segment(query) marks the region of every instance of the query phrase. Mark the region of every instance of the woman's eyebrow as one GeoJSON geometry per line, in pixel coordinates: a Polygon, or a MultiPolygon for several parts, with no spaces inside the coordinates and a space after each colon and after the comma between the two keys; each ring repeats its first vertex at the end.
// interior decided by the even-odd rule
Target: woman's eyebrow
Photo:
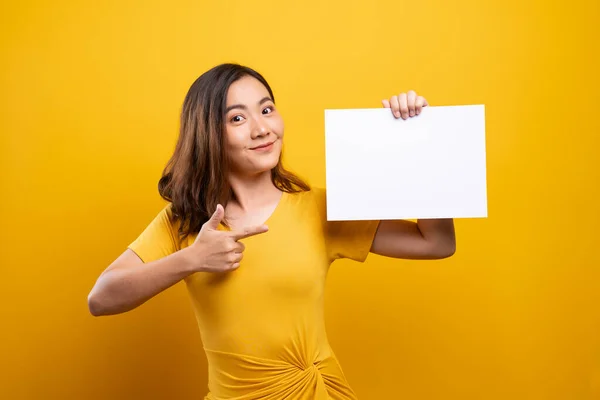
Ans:
{"type": "MultiPolygon", "coordinates": [[[[241,104],[235,104],[226,108],[225,113],[227,113],[232,110],[237,108],[245,110],[247,110],[247,108],[245,105],[241,104]]],[[[264,98],[260,100],[257,104],[260,105],[268,101],[272,101],[273,100],[269,97],[264,97],[264,98]]]]}

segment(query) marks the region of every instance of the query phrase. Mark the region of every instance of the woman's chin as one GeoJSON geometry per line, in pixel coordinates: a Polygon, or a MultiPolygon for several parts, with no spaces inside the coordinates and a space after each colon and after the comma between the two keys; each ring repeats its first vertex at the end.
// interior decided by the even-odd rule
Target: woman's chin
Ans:
{"type": "Polygon", "coordinates": [[[260,168],[258,168],[261,173],[264,172],[269,172],[273,170],[277,165],[277,162],[272,162],[274,163],[270,163],[262,165],[260,168]]]}
{"type": "MultiPolygon", "coordinates": [[[[261,175],[265,173],[270,173],[277,166],[277,162],[262,162],[260,163],[254,163],[251,165],[246,165],[245,167],[237,168],[235,169],[239,172],[239,175],[254,176],[261,175]]],[[[235,174],[238,175],[238,173],[235,174]]]]}
{"type": "Polygon", "coordinates": [[[273,152],[267,156],[257,161],[255,164],[256,169],[260,170],[261,171],[269,171],[276,167],[279,161],[280,157],[279,158],[280,154],[279,152],[273,152]]]}
{"type": "Polygon", "coordinates": [[[279,162],[280,156],[280,151],[275,151],[268,154],[262,154],[259,156],[249,157],[245,159],[243,163],[234,163],[237,164],[233,166],[233,170],[245,175],[258,175],[264,173],[269,172],[276,167],[279,162]]]}

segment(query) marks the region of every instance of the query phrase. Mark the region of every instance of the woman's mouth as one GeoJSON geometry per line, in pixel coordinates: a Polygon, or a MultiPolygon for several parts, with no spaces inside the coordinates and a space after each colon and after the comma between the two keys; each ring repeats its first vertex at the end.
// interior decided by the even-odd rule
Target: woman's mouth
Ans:
{"type": "Polygon", "coordinates": [[[251,148],[251,150],[262,152],[264,152],[268,151],[272,149],[275,142],[276,141],[273,141],[251,148]]]}

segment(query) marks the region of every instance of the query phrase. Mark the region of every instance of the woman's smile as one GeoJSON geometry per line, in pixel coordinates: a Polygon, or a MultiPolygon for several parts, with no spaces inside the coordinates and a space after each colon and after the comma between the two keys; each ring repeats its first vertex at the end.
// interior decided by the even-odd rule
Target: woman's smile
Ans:
{"type": "Polygon", "coordinates": [[[251,148],[249,149],[255,151],[260,152],[269,152],[274,147],[274,143],[275,143],[277,139],[274,140],[251,148]]]}

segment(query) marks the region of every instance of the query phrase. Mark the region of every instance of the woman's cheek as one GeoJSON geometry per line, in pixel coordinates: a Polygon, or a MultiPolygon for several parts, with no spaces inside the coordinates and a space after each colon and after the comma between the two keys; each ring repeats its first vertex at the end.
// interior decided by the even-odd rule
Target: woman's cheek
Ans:
{"type": "Polygon", "coordinates": [[[239,151],[243,149],[245,144],[243,132],[233,129],[228,132],[228,142],[231,149],[235,151],[239,151]]]}
{"type": "Polygon", "coordinates": [[[280,119],[279,125],[277,129],[278,136],[281,138],[283,138],[284,132],[284,124],[282,119],[280,119]]]}

